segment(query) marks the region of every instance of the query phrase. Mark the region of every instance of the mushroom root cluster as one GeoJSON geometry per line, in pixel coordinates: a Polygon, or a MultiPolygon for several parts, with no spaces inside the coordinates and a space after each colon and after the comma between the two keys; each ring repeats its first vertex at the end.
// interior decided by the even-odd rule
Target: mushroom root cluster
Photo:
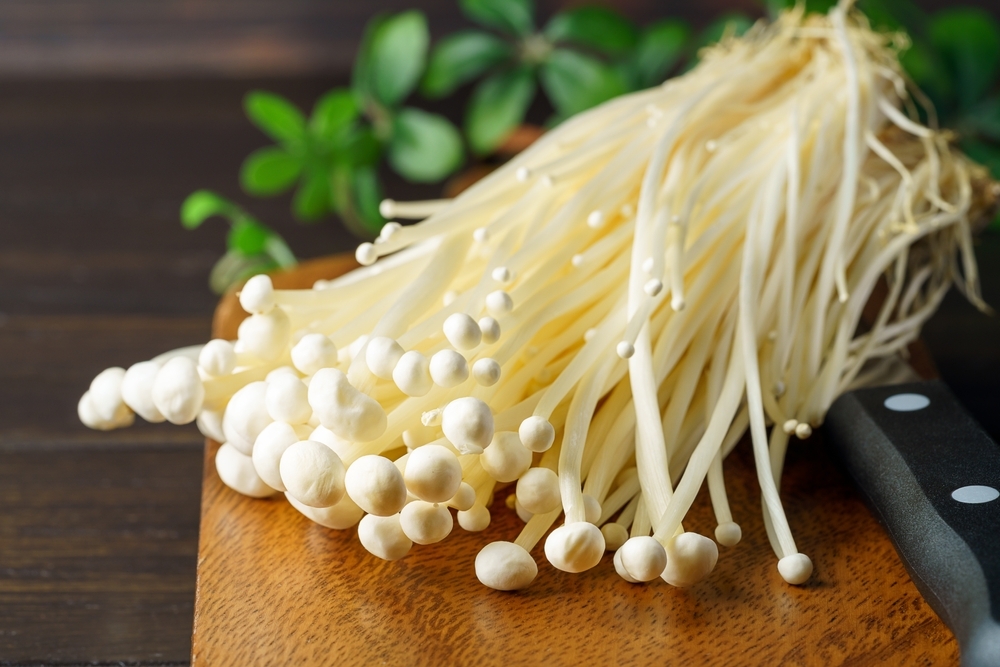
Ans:
{"type": "Polygon", "coordinates": [[[96,429],[128,426],[137,414],[149,421],[196,422],[206,435],[222,443],[216,459],[220,479],[239,493],[261,498],[281,493],[308,518],[336,530],[356,526],[361,545],[378,558],[399,560],[416,545],[440,543],[455,530],[487,529],[499,490],[525,523],[519,535],[503,535],[470,558],[481,583],[498,590],[524,589],[537,576],[537,557],[566,572],[583,572],[603,561],[633,584],[658,580],[690,587],[711,574],[722,547],[734,547],[743,535],[726,495],[723,461],[748,429],[762,495],[764,521],[781,578],[793,585],[809,580],[813,562],[797,547],[778,492],[789,441],[808,438],[841,391],[881,380],[953,283],[980,306],[970,227],[981,168],[950,148],[948,135],[918,121],[919,92],[910,89],[897,61],[901,38],[873,32],[862,17],[840,6],[825,16],[804,16],[799,8],[705,51],[697,68],[656,88],[621,97],[566,121],[512,161],[453,200],[382,203],[386,217],[422,221],[386,224],[379,238],[358,248],[359,269],[306,290],[277,290],[264,274],[248,280],[239,297],[248,314],[235,341],[218,340],[99,374],[78,405],[81,421],[96,429]],[[685,517],[703,484],[714,508],[715,526],[685,526],[685,517]],[[863,321],[862,312],[880,283],[885,293],[874,315],[863,321]]]}

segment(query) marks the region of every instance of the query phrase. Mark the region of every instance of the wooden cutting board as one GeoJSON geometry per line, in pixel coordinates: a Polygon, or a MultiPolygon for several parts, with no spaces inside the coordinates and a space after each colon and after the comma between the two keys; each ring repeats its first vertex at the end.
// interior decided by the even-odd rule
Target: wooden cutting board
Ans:
{"type": "MultiPolygon", "coordinates": [[[[690,589],[677,589],[659,581],[643,586],[629,585],[614,572],[609,554],[596,569],[575,576],[553,569],[536,546],[539,576],[527,591],[503,594],[477,582],[473,565],[476,552],[491,540],[515,538],[522,524],[503,504],[504,492],[498,493],[491,526],[484,533],[466,533],[459,528],[442,544],[414,548],[404,560],[388,563],[366,553],[353,530],[333,531],[310,522],[281,498],[253,501],[223,486],[213,466],[218,443],[206,442],[192,662],[196,666],[441,665],[949,665],[958,663],[957,642],[916,590],[885,533],[835,464],[818,433],[805,442],[793,441],[782,483],[782,496],[799,549],[812,557],[816,570],[808,586],[792,587],[781,581],[761,520],[759,493],[748,441],[740,444],[724,465],[734,516],[745,532],[742,542],[729,550],[721,546],[718,566],[709,579],[690,589]]],[[[277,286],[309,287],[318,277],[332,277],[353,267],[352,258],[337,257],[308,263],[274,280],[277,286]]],[[[221,303],[215,319],[215,336],[232,338],[243,315],[231,294],[221,303]]],[[[684,526],[712,536],[715,521],[704,488],[684,526]]]]}

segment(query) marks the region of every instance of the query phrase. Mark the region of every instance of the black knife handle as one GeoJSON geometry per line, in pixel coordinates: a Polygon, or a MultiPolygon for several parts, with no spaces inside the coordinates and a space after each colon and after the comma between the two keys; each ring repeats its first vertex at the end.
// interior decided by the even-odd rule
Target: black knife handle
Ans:
{"type": "Polygon", "coordinates": [[[1000,449],[963,408],[942,382],[933,381],[858,390],[842,395],[829,410],[823,429],[879,521],[883,524],[919,590],[956,635],[964,667],[1000,667],[1000,497],[1000,449]]]}

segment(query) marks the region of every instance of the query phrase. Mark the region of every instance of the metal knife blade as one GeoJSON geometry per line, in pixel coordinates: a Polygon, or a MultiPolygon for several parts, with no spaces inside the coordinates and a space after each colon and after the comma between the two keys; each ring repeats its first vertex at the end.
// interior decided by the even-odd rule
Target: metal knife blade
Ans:
{"type": "Polygon", "coordinates": [[[971,417],[941,381],[926,381],[851,391],[838,398],[829,411],[824,424],[825,438],[831,443],[877,518],[884,526],[919,590],[956,635],[964,667],[1000,667],[1000,448],[971,417]]]}

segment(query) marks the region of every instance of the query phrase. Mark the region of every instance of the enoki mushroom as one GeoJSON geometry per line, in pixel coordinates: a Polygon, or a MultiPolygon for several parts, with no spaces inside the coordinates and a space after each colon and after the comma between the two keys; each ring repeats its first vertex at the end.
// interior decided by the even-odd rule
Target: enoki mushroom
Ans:
{"type": "Polygon", "coordinates": [[[764,521],[782,578],[794,585],[809,579],[813,562],[799,551],[780,500],[780,477],[790,438],[808,438],[834,399],[849,386],[875,382],[917,334],[953,282],[980,306],[970,228],[982,169],[951,149],[947,135],[921,124],[896,57],[899,38],[876,33],[843,5],[824,17],[792,11],[708,50],[695,70],[654,89],[618,98],[563,123],[518,157],[453,200],[383,204],[387,215],[425,220],[409,226],[389,222],[377,240],[357,248],[361,268],[308,290],[276,290],[266,275],[249,280],[239,297],[248,313],[235,342],[219,340],[99,374],[79,404],[80,419],[91,428],[125,427],[137,414],[150,421],[197,422],[205,434],[223,443],[215,460],[222,481],[243,494],[261,498],[281,492],[304,515],[331,529],[354,527],[365,549],[385,560],[401,559],[413,546],[442,542],[453,530],[453,510],[462,530],[486,530],[497,491],[515,483],[508,503],[526,523],[515,540],[493,542],[474,558],[478,578],[500,590],[524,588],[538,573],[532,552],[543,539],[545,559],[563,572],[587,571],[614,549],[614,567],[625,580],[689,586],[711,574],[722,546],[734,547],[742,535],[727,497],[722,462],[748,429],[762,494],[764,521]],[[706,483],[717,523],[713,541],[682,524],[699,490],[706,483]],[[861,312],[880,283],[885,293],[874,319],[863,320],[861,312]]]}

